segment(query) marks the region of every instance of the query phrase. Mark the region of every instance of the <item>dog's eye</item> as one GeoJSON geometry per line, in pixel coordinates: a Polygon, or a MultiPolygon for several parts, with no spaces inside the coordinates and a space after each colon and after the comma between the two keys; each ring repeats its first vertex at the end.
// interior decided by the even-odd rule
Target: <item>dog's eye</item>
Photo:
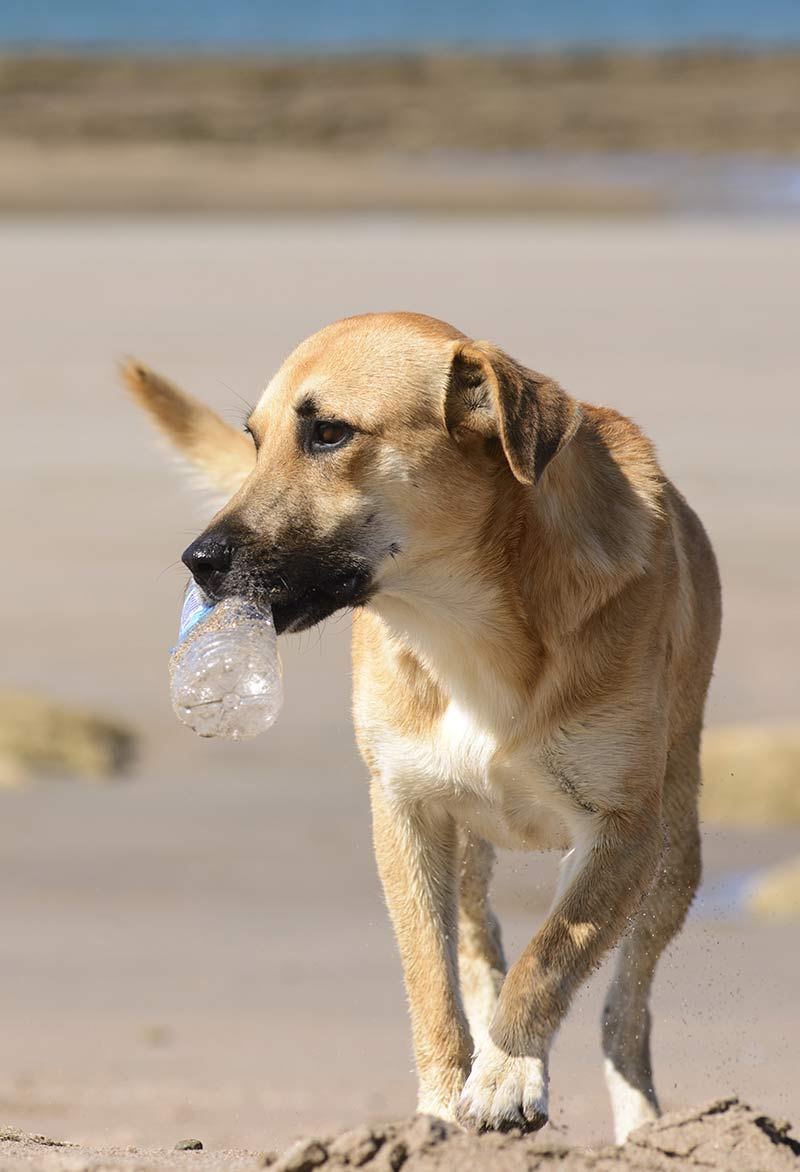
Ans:
{"type": "Polygon", "coordinates": [[[250,427],[246,422],[243,426],[243,430],[249,437],[252,441],[254,446],[257,450],[259,446],[254,433],[250,427]]]}
{"type": "Polygon", "coordinates": [[[340,447],[352,437],[354,431],[348,424],[338,421],[326,421],[320,420],[314,422],[311,434],[311,447],[312,451],[328,450],[340,447]]]}

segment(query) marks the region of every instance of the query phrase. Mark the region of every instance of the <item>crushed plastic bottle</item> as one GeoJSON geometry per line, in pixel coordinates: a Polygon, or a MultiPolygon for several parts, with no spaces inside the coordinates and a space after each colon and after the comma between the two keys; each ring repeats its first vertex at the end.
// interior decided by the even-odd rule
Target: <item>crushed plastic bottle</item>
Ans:
{"type": "Polygon", "coordinates": [[[174,710],[181,721],[201,736],[238,739],[255,736],[269,728],[275,721],[283,700],[280,663],[272,614],[241,598],[227,598],[212,607],[194,582],[190,582],[185,594],[178,643],[172,651],[170,660],[171,696],[174,710]]]}

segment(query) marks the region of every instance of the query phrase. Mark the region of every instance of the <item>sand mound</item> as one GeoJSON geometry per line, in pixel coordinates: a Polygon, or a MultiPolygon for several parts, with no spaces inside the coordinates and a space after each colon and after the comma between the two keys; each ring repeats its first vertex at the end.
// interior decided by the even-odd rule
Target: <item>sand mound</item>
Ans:
{"type": "Polygon", "coordinates": [[[703,787],[701,793],[701,813],[703,820],[747,827],[800,825],[800,725],[735,725],[710,728],[703,735],[703,787]]]}
{"type": "Polygon", "coordinates": [[[121,1172],[192,1168],[198,1172],[268,1168],[273,1172],[339,1172],[360,1167],[369,1172],[454,1172],[531,1172],[557,1168],[562,1172],[613,1172],[616,1168],[644,1172],[679,1171],[693,1168],[763,1172],[800,1168],[800,1144],[789,1135],[790,1127],[733,1099],[723,1099],[701,1108],[672,1114],[635,1132],[623,1148],[571,1149],[548,1142],[546,1133],[532,1136],[488,1134],[474,1137],[426,1116],[378,1127],[363,1126],[329,1140],[301,1139],[284,1153],[207,1152],[189,1149],[188,1140],[171,1152],[142,1152],[135,1149],[95,1152],[0,1128],[0,1170],[41,1168],[42,1172],[121,1172]]]}
{"type": "Polygon", "coordinates": [[[558,1167],[563,1172],[602,1172],[606,1169],[640,1169],[654,1172],[663,1168],[756,1169],[763,1172],[800,1166],[800,1144],[788,1137],[789,1125],[776,1122],[734,1099],[717,1101],[701,1109],[673,1114],[634,1133],[624,1147],[589,1151],[548,1144],[545,1137],[490,1134],[475,1137],[426,1117],[383,1128],[361,1128],[343,1135],[329,1143],[302,1140],[271,1165],[271,1172],[307,1172],[320,1167],[327,1172],[360,1166],[372,1172],[397,1172],[401,1167],[409,1172],[470,1172],[490,1168],[495,1172],[517,1172],[558,1167]]]}
{"type": "Polygon", "coordinates": [[[135,736],[128,728],[104,715],[65,705],[34,693],[2,688],[0,692],[0,786],[15,786],[46,776],[71,777],[94,782],[103,781],[124,771],[134,755],[135,736]]]}

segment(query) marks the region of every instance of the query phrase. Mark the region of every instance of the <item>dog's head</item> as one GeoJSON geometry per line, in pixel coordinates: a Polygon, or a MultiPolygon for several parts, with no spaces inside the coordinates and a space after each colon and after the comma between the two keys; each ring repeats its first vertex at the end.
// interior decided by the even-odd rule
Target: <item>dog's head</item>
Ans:
{"type": "Polygon", "coordinates": [[[303,630],[342,608],[361,605],[382,590],[407,591],[449,553],[464,554],[485,530],[499,485],[532,486],[578,428],[581,409],[552,381],[520,366],[493,345],[472,342],[450,325],[419,314],[370,314],[333,323],[301,344],[280,367],[247,422],[245,436],[138,363],[125,367],[125,382],[186,459],[233,496],[182,557],[211,600],[238,594],[271,604],[278,632],[303,630]]]}

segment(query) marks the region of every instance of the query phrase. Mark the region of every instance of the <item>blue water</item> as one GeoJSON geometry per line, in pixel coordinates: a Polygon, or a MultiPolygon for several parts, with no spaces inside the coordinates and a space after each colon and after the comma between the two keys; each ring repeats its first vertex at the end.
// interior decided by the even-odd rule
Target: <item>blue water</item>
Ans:
{"type": "Polygon", "coordinates": [[[800,0],[497,0],[348,0],[295,0],[81,0],[0,0],[0,44],[6,47],[118,47],[134,49],[327,50],[445,47],[462,48],[635,47],[710,44],[780,46],[800,43],[800,0]]]}
{"type": "Polygon", "coordinates": [[[678,215],[712,212],[797,216],[800,212],[800,164],[793,160],[770,160],[724,155],[702,156],[676,153],[552,152],[498,152],[477,154],[461,151],[439,152],[413,162],[417,168],[432,168],[467,180],[476,174],[501,180],[517,177],[523,182],[537,181],[541,185],[577,189],[585,188],[626,192],[637,191],[656,200],[665,212],[678,215]]]}

